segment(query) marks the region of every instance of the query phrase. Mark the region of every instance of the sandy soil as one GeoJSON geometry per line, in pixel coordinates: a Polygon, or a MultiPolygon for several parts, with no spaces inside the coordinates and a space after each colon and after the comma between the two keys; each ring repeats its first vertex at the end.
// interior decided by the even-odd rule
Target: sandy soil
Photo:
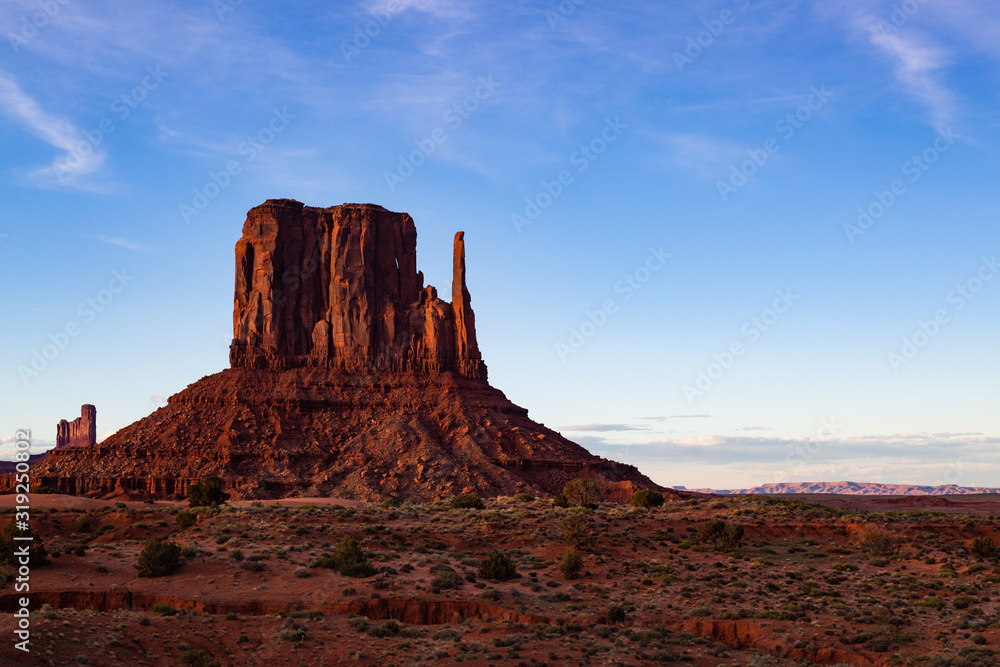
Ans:
{"type": "MultiPolygon", "coordinates": [[[[548,501],[492,500],[485,509],[453,509],[445,502],[389,508],[314,499],[198,510],[195,526],[179,528],[174,504],[116,503],[34,496],[32,524],[56,558],[31,572],[32,652],[26,656],[13,650],[14,619],[7,613],[0,620],[0,664],[39,665],[414,665],[693,664],[697,665],[832,664],[989,664],[1000,639],[1000,561],[970,552],[975,537],[1000,543],[1000,530],[989,516],[911,510],[883,503],[880,511],[852,510],[765,497],[694,498],[647,510],[608,505],[595,510],[554,508],[548,501]],[[183,565],[167,577],[137,578],[135,564],[146,538],[166,537],[186,549],[183,565]],[[357,538],[377,576],[349,577],[320,565],[346,534],[357,538]],[[697,538],[698,528],[714,518],[745,529],[742,546],[727,552],[697,538]],[[508,582],[486,579],[478,566],[498,546],[513,560],[518,576],[508,582]],[[581,576],[569,580],[558,566],[574,541],[584,558],[581,576]],[[865,532],[889,537],[890,552],[880,555],[864,548],[865,532]]],[[[17,597],[9,580],[0,594],[2,611],[13,611],[17,597]]],[[[11,520],[10,512],[0,515],[0,526],[11,520]]]]}

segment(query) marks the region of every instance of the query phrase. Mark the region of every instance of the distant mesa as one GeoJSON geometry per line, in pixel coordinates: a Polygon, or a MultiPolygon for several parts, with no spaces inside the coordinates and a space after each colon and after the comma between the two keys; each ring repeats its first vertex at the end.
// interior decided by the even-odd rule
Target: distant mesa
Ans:
{"type": "Polygon", "coordinates": [[[34,481],[69,493],[105,497],[182,497],[191,483],[209,474],[222,477],[234,498],[325,496],[370,500],[391,498],[425,500],[471,491],[486,496],[522,492],[554,495],[572,477],[589,477],[599,482],[608,498],[626,500],[636,488],[661,489],[632,466],[600,458],[536,422],[487,382],[487,369],[478,346],[472,303],[466,280],[466,247],[462,231],[454,237],[451,301],[444,301],[416,268],[416,228],[411,217],[371,204],[347,204],[326,208],[309,207],[291,199],[270,200],[248,212],[235,252],[234,328],[229,369],[204,378],[168,399],[167,405],[96,444],[93,411],[65,428],[65,446],[32,468],[34,481]]]}
{"type": "Polygon", "coordinates": [[[794,494],[822,494],[884,496],[962,495],[1000,493],[1000,489],[987,487],[965,487],[949,484],[933,486],[927,485],[872,483],[842,481],[832,482],[771,483],[744,489],[721,490],[699,489],[695,491],[725,495],[771,495],[794,494]]]}
{"type": "MultiPolygon", "coordinates": [[[[58,422],[56,428],[56,449],[64,449],[68,447],[96,445],[96,407],[85,403],[81,408],[81,417],[69,422],[65,419],[58,422]]],[[[15,472],[15,461],[0,461],[0,474],[7,474],[15,472]]],[[[52,450],[30,455],[28,461],[29,465],[33,465],[46,458],[52,450]]]]}
{"type": "Polygon", "coordinates": [[[85,403],[81,408],[81,416],[71,422],[62,419],[57,425],[56,449],[62,449],[68,447],[88,446],[96,444],[96,406],[85,403]]]}

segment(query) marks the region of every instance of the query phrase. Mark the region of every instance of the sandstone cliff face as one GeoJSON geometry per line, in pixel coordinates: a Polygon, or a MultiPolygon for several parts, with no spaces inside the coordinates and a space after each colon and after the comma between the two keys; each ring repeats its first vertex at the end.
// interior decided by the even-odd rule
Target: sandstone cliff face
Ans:
{"type": "Polygon", "coordinates": [[[633,467],[602,459],[528,418],[528,413],[486,382],[487,373],[478,346],[466,274],[464,233],[454,236],[452,303],[443,300],[416,269],[416,229],[410,216],[365,203],[319,209],[288,200],[271,200],[249,211],[236,251],[233,340],[230,352],[231,368],[204,378],[167,400],[169,404],[96,445],[58,449],[32,469],[35,481],[67,492],[107,497],[183,497],[190,483],[210,474],[222,477],[234,498],[271,498],[318,495],[370,500],[390,498],[425,500],[469,491],[484,495],[507,495],[521,491],[554,495],[571,477],[591,477],[603,485],[609,499],[626,500],[634,488],[659,488],[633,467]]]}
{"type": "Polygon", "coordinates": [[[423,275],[416,270],[416,229],[410,215],[390,212],[380,206],[351,204],[321,209],[286,200],[271,200],[249,211],[242,236],[236,247],[236,275],[233,340],[230,356],[231,366],[277,370],[307,366],[319,366],[353,373],[454,370],[470,378],[486,380],[486,371],[475,340],[474,317],[466,284],[463,233],[456,234],[452,305],[438,298],[435,288],[423,286],[423,275]]]}

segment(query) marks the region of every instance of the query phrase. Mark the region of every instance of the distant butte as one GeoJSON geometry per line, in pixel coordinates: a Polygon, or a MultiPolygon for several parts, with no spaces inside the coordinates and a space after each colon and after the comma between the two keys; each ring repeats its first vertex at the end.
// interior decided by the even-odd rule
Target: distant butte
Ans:
{"type": "Polygon", "coordinates": [[[372,501],[390,498],[425,500],[471,491],[486,496],[524,492],[553,495],[573,476],[598,480],[609,499],[627,499],[635,488],[660,489],[634,467],[603,459],[528,418],[528,413],[490,385],[477,341],[474,315],[467,280],[464,233],[455,234],[451,302],[444,301],[416,268],[416,230],[412,217],[370,204],[347,204],[326,208],[308,207],[291,199],[270,200],[249,211],[237,244],[231,368],[199,380],[169,399],[167,405],[97,444],[58,449],[32,469],[34,481],[66,492],[109,498],[183,496],[190,483],[210,474],[223,478],[234,497],[266,499],[295,496],[329,496],[372,501]]]}

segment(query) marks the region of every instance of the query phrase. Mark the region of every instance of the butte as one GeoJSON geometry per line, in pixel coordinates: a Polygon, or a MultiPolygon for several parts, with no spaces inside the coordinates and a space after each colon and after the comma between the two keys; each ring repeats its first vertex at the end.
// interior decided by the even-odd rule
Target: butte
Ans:
{"type": "Polygon", "coordinates": [[[480,354],[466,275],[464,234],[455,235],[451,302],[443,300],[416,269],[416,229],[412,217],[370,204],[347,204],[326,208],[307,207],[296,201],[279,198],[249,210],[236,250],[234,329],[228,369],[201,379],[169,398],[167,405],[96,444],[55,450],[32,468],[33,481],[72,494],[108,498],[182,498],[191,483],[211,474],[222,478],[233,498],[334,497],[372,501],[390,498],[428,500],[470,491],[488,497],[518,493],[555,494],[574,476],[597,480],[608,499],[627,499],[635,488],[660,489],[634,467],[600,458],[528,417],[528,413],[487,383],[487,368],[480,354]]]}

